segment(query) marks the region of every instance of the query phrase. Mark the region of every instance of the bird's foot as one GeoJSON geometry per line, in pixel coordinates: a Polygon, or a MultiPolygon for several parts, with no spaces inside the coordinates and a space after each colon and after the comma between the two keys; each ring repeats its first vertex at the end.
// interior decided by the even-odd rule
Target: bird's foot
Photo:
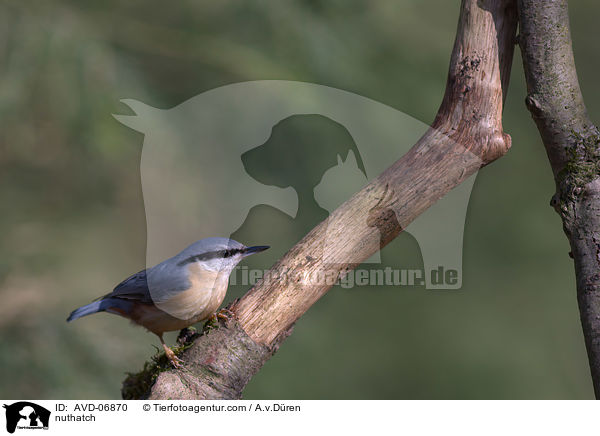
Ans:
{"type": "Polygon", "coordinates": [[[183,361],[177,357],[177,356],[173,351],[172,349],[167,346],[167,345],[163,344],[164,351],[166,356],[174,367],[178,369],[182,368],[183,361]]]}
{"type": "Polygon", "coordinates": [[[230,310],[227,308],[222,308],[214,315],[217,318],[224,321],[228,321],[233,318],[235,318],[235,313],[230,310]]]}
{"type": "Polygon", "coordinates": [[[203,333],[206,333],[213,329],[218,328],[221,320],[224,323],[235,317],[235,313],[230,310],[226,308],[224,308],[216,312],[209,317],[204,325],[203,329],[203,333]]]}

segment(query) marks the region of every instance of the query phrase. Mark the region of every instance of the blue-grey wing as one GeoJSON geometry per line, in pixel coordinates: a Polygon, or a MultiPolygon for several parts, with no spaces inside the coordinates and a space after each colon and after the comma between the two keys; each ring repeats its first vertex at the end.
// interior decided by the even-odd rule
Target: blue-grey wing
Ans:
{"type": "Polygon", "coordinates": [[[112,292],[102,298],[119,298],[138,301],[144,303],[152,303],[152,299],[148,287],[146,270],[143,270],[129,277],[117,285],[112,292]]]}

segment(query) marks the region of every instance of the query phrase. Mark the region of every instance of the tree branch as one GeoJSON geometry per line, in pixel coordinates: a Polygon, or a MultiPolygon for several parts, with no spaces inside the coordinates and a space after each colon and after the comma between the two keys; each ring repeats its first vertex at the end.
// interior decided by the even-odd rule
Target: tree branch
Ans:
{"type": "Polygon", "coordinates": [[[520,40],[528,91],[526,104],[540,132],[555,177],[556,191],[551,203],[563,220],[563,228],[570,242],[577,280],[577,293],[581,319],[596,397],[600,398],[600,182],[600,136],[597,128],[589,119],[580,89],[574,61],[569,24],[567,0],[548,0],[541,2],[534,0],[518,0],[521,31],[520,40]]]}
{"type": "Polygon", "coordinates": [[[160,373],[140,376],[149,385],[156,378],[149,392],[130,388],[140,382],[140,377],[127,379],[125,397],[178,398],[239,398],[246,383],[286,338],[293,325],[338,279],[392,240],[414,219],[448,192],[479,169],[503,155],[510,148],[510,138],[502,129],[502,108],[511,67],[516,27],[516,3],[512,0],[463,0],[444,98],[432,126],[409,152],[334,211],[327,220],[319,224],[274,265],[264,279],[230,307],[237,316],[215,331],[194,339],[190,347],[181,357],[186,361],[184,370],[170,370],[160,373]],[[328,277],[328,280],[309,280],[313,277],[328,277]]]}

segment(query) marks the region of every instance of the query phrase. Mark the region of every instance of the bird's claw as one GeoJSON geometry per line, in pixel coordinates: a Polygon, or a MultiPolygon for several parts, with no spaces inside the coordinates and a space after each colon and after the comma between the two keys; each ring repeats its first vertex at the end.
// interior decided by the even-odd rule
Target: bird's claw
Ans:
{"type": "Polygon", "coordinates": [[[228,321],[233,318],[235,317],[235,313],[230,310],[227,308],[222,308],[215,314],[216,318],[220,319],[224,321],[228,321]]]}
{"type": "Polygon", "coordinates": [[[164,346],[165,355],[176,369],[180,369],[183,365],[183,361],[174,353],[172,349],[167,346],[164,346]]]}
{"type": "Polygon", "coordinates": [[[211,330],[219,327],[219,321],[225,323],[235,317],[235,313],[230,310],[226,308],[223,308],[216,312],[211,315],[207,320],[203,328],[203,332],[206,333],[211,330]]]}
{"type": "Polygon", "coordinates": [[[173,355],[169,356],[168,354],[167,356],[169,359],[174,368],[179,369],[181,369],[183,366],[183,361],[180,359],[173,353],[173,355]]]}
{"type": "Polygon", "coordinates": [[[235,313],[230,310],[226,308],[222,308],[217,312],[213,313],[206,321],[210,324],[214,324],[219,320],[227,321],[235,317],[235,313]]]}

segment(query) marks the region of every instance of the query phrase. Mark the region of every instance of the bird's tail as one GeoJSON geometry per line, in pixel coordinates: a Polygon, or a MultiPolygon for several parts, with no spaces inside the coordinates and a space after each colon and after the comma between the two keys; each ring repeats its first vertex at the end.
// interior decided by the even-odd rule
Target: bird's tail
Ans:
{"type": "Polygon", "coordinates": [[[130,302],[121,299],[111,298],[103,298],[76,309],[71,313],[67,319],[67,322],[69,322],[90,314],[101,312],[105,311],[111,308],[117,308],[127,310],[130,308],[130,302]]]}

